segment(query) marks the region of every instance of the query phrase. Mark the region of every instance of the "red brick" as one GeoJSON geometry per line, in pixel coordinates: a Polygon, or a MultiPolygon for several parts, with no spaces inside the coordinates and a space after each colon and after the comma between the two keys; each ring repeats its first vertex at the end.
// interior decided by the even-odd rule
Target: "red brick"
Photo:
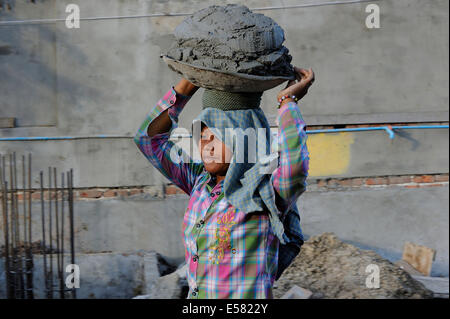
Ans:
{"type": "Polygon", "coordinates": [[[112,190],[108,190],[103,193],[103,196],[107,198],[115,197],[117,196],[117,192],[116,191],[111,189],[112,190]]]}
{"type": "Polygon", "coordinates": [[[447,175],[436,175],[435,177],[435,181],[438,182],[448,182],[449,180],[449,176],[447,175]]]}
{"type": "Polygon", "coordinates": [[[166,187],[166,195],[173,195],[177,193],[177,190],[175,186],[171,185],[170,185],[166,187]]]}
{"type": "Polygon", "coordinates": [[[177,187],[177,191],[176,189],[177,194],[186,194],[183,190],[177,187]]]}
{"type": "Polygon", "coordinates": [[[412,180],[414,183],[421,183],[422,181],[422,176],[414,176],[412,180]]]}
{"type": "Polygon", "coordinates": [[[39,199],[41,198],[41,194],[40,190],[39,192],[35,191],[37,192],[33,192],[32,195],[32,199],[39,199]]]}
{"type": "Polygon", "coordinates": [[[434,182],[434,176],[432,175],[422,175],[420,176],[416,176],[413,178],[413,182],[418,183],[430,183],[434,182]]]}
{"type": "Polygon", "coordinates": [[[339,181],[339,183],[341,186],[345,186],[347,187],[352,186],[352,179],[343,179],[339,181]]]}
{"type": "Polygon", "coordinates": [[[317,186],[320,187],[325,187],[327,185],[327,181],[323,179],[317,181],[317,186]]]}
{"type": "Polygon", "coordinates": [[[418,185],[406,185],[405,188],[420,188],[420,186],[418,185]]]}
{"type": "Polygon", "coordinates": [[[367,178],[366,181],[366,185],[387,185],[388,183],[388,179],[383,177],[378,177],[374,178],[367,178]]]}
{"type": "Polygon", "coordinates": [[[87,190],[80,192],[80,197],[83,198],[99,198],[101,197],[103,192],[98,190],[87,190]]]}
{"type": "Polygon", "coordinates": [[[411,177],[409,176],[389,176],[388,179],[388,183],[392,185],[393,184],[406,184],[411,182],[411,177]]]}
{"type": "Polygon", "coordinates": [[[130,196],[135,195],[141,193],[142,193],[142,189],[131,189],[129,192],[130,196]]]}
{"type": "Polygon", "coordinates": [[[336,187],[339,186],[339,180],[335,179],[332,179],[328,180],[328,186],[332,187],[336,187]]]}
{"type": "Polygon", "coordinates": [[[117,195],[119,196],[123,196],[125,197],[129,195],[129,193],[127,189],[120,189],[118,190],[117,191],[117,195]]]}
{"type": "Polygon", "coordinates": [[[352,179],[352,183],[351,181],[352,186],[362,186],[364,183],[364,179],[362,178],[356,178],[352,179]]]}

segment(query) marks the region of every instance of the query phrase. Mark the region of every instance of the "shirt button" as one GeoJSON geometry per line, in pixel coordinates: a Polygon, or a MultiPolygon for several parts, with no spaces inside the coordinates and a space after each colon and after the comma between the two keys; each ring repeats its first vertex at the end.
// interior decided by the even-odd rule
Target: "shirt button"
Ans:
{"type": "Polygon", "coordinates": [[[194,255],[193,258],[193,262],[197,262],[199,257],[197,256],[199,255],[194,255]]]}
{"type": "Polygon", "coordinates": [[[172,98],[169,102],[171,102],[169,103],[173,105],[175,102],[172,98]]]}
{"type": "Polygon", "coordinates": [[[196,226],[198,229],[202,227],[204,224],[204,220],[200,220],[199,223],[196,224],[196,226]]]}
{"type": "Polygon", "coordinates": [[[196,297],[198,292],[198,288],[195,288],[192,293],[192,296],[196,297]]]}

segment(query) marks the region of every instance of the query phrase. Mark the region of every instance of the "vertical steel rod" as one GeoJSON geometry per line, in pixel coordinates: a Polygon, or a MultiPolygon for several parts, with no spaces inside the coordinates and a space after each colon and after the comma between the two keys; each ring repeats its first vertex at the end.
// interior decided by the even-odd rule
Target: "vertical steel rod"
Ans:
{"type": "Polygon", "coordinates": [[[40,174],[40,188],[41,208],[42,238],[41,247],[43,256],[44,268],[44,274],[45,286],[46,294],[48,297],[49,293],[49,285],[47,264],[46,247],[46,237],[45,224],[46,220],[45,216],[44,195],[44,190],[43,171],[41,171],[40,174]]]}
{"type": "MultiPolygon", "coordinates": [[[[32,158],[31,153],[29,153],[28,160],[28,246],[27,263],[26,267],[27,271],[27,280],[28,286],[27,284],[28,299],[34,299],[33,290],[33,267],[34,269],[33,261],[33,257],[32,234],[32,228],[31,224],[32,216],[32,193],[31,191],[32,187],[31,183],[32,169],[32,158]]],[[[24,196],[25,198],[25,193],[24,196]]]]}
{"type": "Polygon", "coordinates": [[[65,295],[64,276],[64,212],[65,190],[65,184],[64,173],[61,173],[62,193],[61,200],[62,198],[61,205],[61,232],[60,241],[61,239],[60,247],[61,255],[60,260],[61,264],[60,271],[60,297],[61,299],[65,299],[65,295]]]}
{"type": "Polygon", "coordinates": [[[18,282],[18,297],[24,300],[25,296],[25,292],[22,262],[23,264],[22,255],[22,246],[20,240],[20,224],[19,213],[18,192],[19,188],[18,183],[16,159],[16,154],[14,151],[13,155],[14,173],[14,198],[15,204],[16,238],[17,255],[18,261],[17,259],[18,282]]]}
{"type": "MultiPolygon", "coordinates": [[[[73,169],[70,169],[70,175],[69,202],[69,206],[70,226],[70,235],[71,255],[71,264],[75,264],[75,260],[74,239],[74,222],[73,201],[73,169]]],[[[72,287],[72,298],[76,299],[76,289],[72,287]]]]}
{"type": "Polygon", "coordinates": [[[17,255],[16,242],[15,227],[16,221],[15,223],[14,193],[13,170],[13,159],[12,154],[9,154],[9,161],[10,167],[9,165],[10,173],[10,198],[11,206],[10,210],[11,218],[11,225],[10,223],[11,228],[10,235],[11,233],[12,256],[11,255],[12,261],[11,273],[12,275],[12,283],[13,299],[17,298],[16,290],[18,285],[17,278],[17,260],[16,253],[17,255]]]}
{"type": "Polygon", "coordinates": [[[0,170],[0,181],[2,189],[2,206],[3,218],[4,240],[5,247],[4,251],[6,279],[7,296],[9,300],[12,298],[11,279],[10,267],[9,250],[9,238],[8,203],[8,187],[7,183],[4,178],[5,178],[4,174],[5,172],[4,168],[5,164],[5,159],[2,154],[0,158],[2,166],[0,170]]]}
{"type": "Polygon", "coordinates": [[[57,170],[55,166],[53,169],[54,185],[55,207],[55,221],[56,243],[56,251],[57,273],[57,285],[59,285],[61,272],[60,257],[60,247],[59,229],[59,225],[58,196],[57,175],[57,170]]]}
{"type": "Polygon", "coordinates": [[[28,295],[28,282],[24,279],[28,279],[28,274],[26,270],[26,264],[28,248],[27,233],[27,218],[26,185],[26,168],[25,157],[26,156],[22,155],[22,189],[23,217],[23,234],[21,267],[24,275],[22,281],[23,279],[23,299],[28,295]]]}
{"type": "Polygon", "coordinates": [[[49,219],[49,264],[50,268],[49,273],[49,292],[48,299],[53,299],[53,255],[52,234],[52,207],[51,192],[52,176],[51,167],[48,168],[49,178],[48,192],[49,206],[49,215],[48,213],[49,219]]]}

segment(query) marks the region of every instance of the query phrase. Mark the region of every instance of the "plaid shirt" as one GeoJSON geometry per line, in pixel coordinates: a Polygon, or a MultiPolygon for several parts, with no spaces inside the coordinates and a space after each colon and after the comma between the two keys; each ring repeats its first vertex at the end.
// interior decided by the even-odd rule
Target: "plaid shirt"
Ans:
{"type": "MultiPolygon", "coordinates": [[[[225,200],[223,190],[223,180],[217,184],[215,178],[205,170],[202,162],[195,161],[178,146],[169,140],[171,131],[178,127],[178,117],[190,97],[177,94],[173,86],[149,113],[137,132],[134,141],[145,156],[160,172],[191,197],[184,216],[183,227],[183,234],[186,262],[188,266],[187,277],[189,288],[188,298],[272,298],[272,287],[277,274],[279,241],[272,231],[267,212],[256,212],[247,214],[235,208],[225,200]],[[173,124],[169,132],[158,134],[150,138],[147,134],[148,125],[166,109],[173,124]],[[171,160],[170,154],[180,154],[183,160],[178,163],[171,160]]],[[[272,174],[272,183],[277,195],[277,203],[282,207],[295,205],[296,199],[305,191],[309,160],[306,144],[306,125],[296,103],[288,103],[279,109],[278,120],[279,165],[272,174]]]]}

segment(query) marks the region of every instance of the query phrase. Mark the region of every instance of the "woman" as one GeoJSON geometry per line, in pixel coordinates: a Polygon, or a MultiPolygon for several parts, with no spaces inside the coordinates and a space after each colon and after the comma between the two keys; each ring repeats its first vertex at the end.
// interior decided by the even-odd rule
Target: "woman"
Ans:
{"type": "Polygon", "coordinates": [[[295,207],[296,200],[306,190],[309,158],[306,143],[306,126],[296,102],[304,96],[314,81],[314,71],[294,67],[297,80],[289,81],[287,87],[278,94],[278,151],[279,155],[278,164],[274,171],[267,172],[267,164],[262,160],[265,154],[262,149],[270,150],[271,140],[270,127],[259,105],[262,93],[231,93],[205,89],[203,97],[203,110],[194,121],[194,139],[200,149],[201,161],[194,161],[169,139],[170,132],[177,127],[179,114],[198,88],[184,78],[162,98],[148,115],[135,136],[135,142],[146,157],[158,170],[191,197],[184,217],[183,230],[186,262],[188,266],[187,279],[190,287],[188,298],[272,298],[272,287],[278,272],[278,256],[280,244],[287,244],[290,231],[282,226],[287,213],[295,207]],[[247,138],[247,147],[239,148],[236,138],[227,139],[226,129],[240,129],[244,131],[250,128],[267,130],[262,136],[265,144],[256,143],[253,150],[249,150],[250,142],[247,138]],[[200,127],[202,134],[195,134],[195,127],[200,127]]]}

